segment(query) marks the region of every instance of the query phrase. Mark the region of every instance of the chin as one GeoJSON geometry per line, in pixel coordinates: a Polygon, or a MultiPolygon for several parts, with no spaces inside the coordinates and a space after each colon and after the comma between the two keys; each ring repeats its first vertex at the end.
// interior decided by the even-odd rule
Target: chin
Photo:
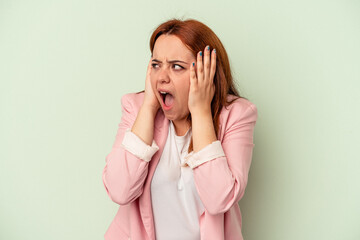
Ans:
{"type": "Polygon", "coordinates": [[[165,116],[168,120],[175,121],[185,121],[190,114],[188,114],[180,116],[178,114],[174,115],[173,114],[169,115],[170,114],[165,114],[165,116]]]}
{"type": "Polygon", "coordinates": [[[165,116],[168,120],[172,120],[173,121],[177,119],[176,116],[175,118],[173,114],[166,113],[166,111],[163,111],[163,112],[165,116]]]}

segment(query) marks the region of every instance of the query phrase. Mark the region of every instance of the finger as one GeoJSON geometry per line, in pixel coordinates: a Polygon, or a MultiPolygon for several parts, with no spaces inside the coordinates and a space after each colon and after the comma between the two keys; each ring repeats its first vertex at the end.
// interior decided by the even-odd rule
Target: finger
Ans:
{"type": "Polygon", "coordinates": [[[210,77],[211,83],[213,83],[216,70],[216,51],[214,48],[211,54],[211,62],[210,73],[210,77]]]}
{"type": "Polygon", "coordinates": [[[195,62],[193,62],[192,64],[191,62],[190,71],[190,84],[192,85],[196,85],[197,83],[197,79],[195,69],[196,66],[194,66],[195,62]]]}
{"type": "Polygon", "coordinates": [[[204,76],[203,69],[203,53],[204,52],[200,51],[197,56],[197,65],[196,63],[197,71],[197,80],[198,84],[201,84],[203,81],[203,74],[204,76]]]}
{"type": "Polygon", "coordinates": [[[203,65],[204,71],[204,81],[208,82],[210,77],[210,47],[209,45],[205,47],[204,54],[205,52],[204,57],[204,67],[203,65]]]}
{"type": "Polygon", "coordinates": [[[150,75],[152,67],[152,58],[150,58],[148,65],[147,71],[147,75],[150,75]]]}

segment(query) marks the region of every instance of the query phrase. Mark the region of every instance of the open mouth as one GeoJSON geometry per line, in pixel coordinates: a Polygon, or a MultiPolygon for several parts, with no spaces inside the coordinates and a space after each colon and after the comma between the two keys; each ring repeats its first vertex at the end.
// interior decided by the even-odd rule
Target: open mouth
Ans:
{"type": "Polygon", "coordinates": [[[165,102],[166,95],[169,93],[160,93],[160,94],[162,98],[164,104],[165,102]]]}
{"type": "Polygon", "coordinates": [[[161,92],[159,92],[162,98],[163,102],[164,105],[169,107],[170,106],[173,104],[174,98],[172,94],[165,92],[159,91],[161,92]]]}

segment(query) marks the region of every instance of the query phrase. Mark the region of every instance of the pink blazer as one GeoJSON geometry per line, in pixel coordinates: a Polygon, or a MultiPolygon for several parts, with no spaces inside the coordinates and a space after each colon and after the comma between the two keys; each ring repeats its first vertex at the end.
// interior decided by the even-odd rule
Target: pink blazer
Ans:
{"type": "MultiPolygon", "coordinates": [[[[243,240],[241,231],[242,221],[241,214],[238,202],[244,194],[248,179],[248,174],[252,158],[254,129],[257,118],[257,108],[253,103],[243,98],[238,98],[226,110],[225,106],[221,112],[218,138],[221,142],[222,147],[226,157],[219,157],[195,167],[193,170],[195,185],[206,212],[199,218],[201,240],[243,240]]],[[[154,126],[154,140],[159,147],[158,151],[152,156],[150,163],[140,159],[122,148],[121,145],[126,129],[132,127],[144,98],[144,92],[126,94],[121,98],[122,108],[122,116],[111,152],[105,157],[106,164],[103,170],[102,177],[103,183],[107,193],[111,200],[119,205],[118,211],[103,237],[107,240],[156,240],[153,218],[150,187],[151,181],[166,141],[169,129],[169,121],[160,108],[156,115],[154,126]]],[[[236,96],[228,95],[229,100],[236,96]]]]}

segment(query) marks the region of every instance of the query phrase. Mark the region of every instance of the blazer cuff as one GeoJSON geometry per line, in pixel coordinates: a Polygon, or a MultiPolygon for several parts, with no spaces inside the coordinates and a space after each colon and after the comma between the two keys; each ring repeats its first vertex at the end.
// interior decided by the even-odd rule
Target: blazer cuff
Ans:
{"type": "Polygon", "coordinates": [[[220,141],[218,140],[217,140],[208,145],[199,151],[195,153],[193,151],[185,157],[185,161],[182,165],[183,167],[187,165],[191,167],[192,169],[208,161],[221,157],[225,157],[225,155],[220,141]]]}
{"type": "Polygon", "coordinates": [[[151,146],[145,143],[144,141],[131,131],[131,128],[127,128],[122,142],[121,145],[122,147],[137,157],[147,162],[149,162],[154,154],[160,149],[154,140],[153,141],[151,146]]]}

